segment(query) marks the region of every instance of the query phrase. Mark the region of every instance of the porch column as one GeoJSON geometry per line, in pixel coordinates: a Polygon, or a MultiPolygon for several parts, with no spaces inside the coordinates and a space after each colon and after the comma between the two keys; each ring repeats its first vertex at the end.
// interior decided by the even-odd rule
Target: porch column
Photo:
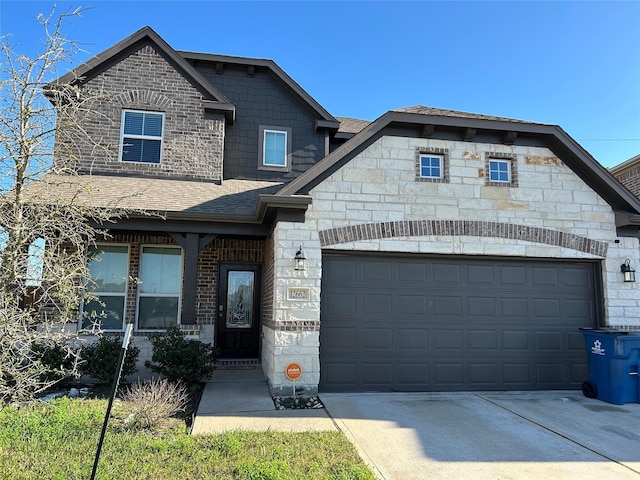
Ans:
{"type": "Polygon", "coordinates": [[[171,235],[184,251],[184,271],[182,301],[182,307],[181,324],[186,325],[192,325],[197,323],[196,314],[196,305],[197,281],[199,252],[213,240],[216,238],[216,235],[207,235],[200,239],[200,234],[194,233],[181,234],[171,233],[171,235]]]}

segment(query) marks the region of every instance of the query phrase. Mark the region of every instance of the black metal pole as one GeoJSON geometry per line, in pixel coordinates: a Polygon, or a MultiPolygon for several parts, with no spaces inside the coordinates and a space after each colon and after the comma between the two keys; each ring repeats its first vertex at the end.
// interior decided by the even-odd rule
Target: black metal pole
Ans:
{"type": "Polygon", "coordinates": [[[127,327],[123,341],[122,348],[120,353],[116,371],[113,382],[108,405],[104,420],[100,437],[94,461],[92,472],[90,479],[94,480],[96,474],[102,447],[113,403],[118,386],[126,353],[130,339],[133,326],[133,324],[127,324],[127,327]]]}

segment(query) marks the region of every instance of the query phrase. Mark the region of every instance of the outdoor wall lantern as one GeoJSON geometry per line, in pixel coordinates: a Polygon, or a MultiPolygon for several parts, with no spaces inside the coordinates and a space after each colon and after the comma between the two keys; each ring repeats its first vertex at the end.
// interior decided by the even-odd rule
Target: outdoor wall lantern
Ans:
{"type": "Polygon", "coordinates": [[[301,245],[300,246],[298,250],[295,255],[295,270],[298,271],[305,271],[306,269],[306,258],[301,245]]]}
{"type": "Polygon", "coordinates": [[[624,263],[621,266],[621,273],[623,273],[624,282],[635,282],[635,269],[630,266],[630,260],[626,259],[624,263]]]}

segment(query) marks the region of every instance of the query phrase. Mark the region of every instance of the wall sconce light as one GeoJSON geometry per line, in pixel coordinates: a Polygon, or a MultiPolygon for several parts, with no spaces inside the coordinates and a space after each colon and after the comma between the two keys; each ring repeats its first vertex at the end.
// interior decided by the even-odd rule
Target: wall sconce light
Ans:
{"type": "Polygon", "coordinates": [[[300,246],[298,250],[295,255],[295,270],[298,271],[305,271],[306,269],[306,258],[301,245],[300,246]]]}
{"type": "Polygon", "coordinates": [[[630,260],[626,259],[624,263],[621,266],[621,273],[623,273],[624,282],[635,282],[635,269],[630,266],[630,260]]]}

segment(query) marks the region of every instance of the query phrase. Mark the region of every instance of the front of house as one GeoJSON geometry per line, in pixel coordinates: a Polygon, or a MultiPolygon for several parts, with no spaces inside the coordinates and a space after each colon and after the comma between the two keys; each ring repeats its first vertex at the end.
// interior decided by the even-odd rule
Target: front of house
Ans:
{"type": "Polygon", "coordinates": [[[103,92],[93,120],[87,120],[87,130],[111,148],[113,156],[79,144],[74,168],[87,177],[93,206],[120,206],[154,215],[132,214],[110,227],[111,237],[97,246],[102,260],[90,263],[96,294],[106,306],[84,304],[84,311],[105,309],[104,329],[121,332],[127,322],[134,324],[138,342],[172,324],[218,348],[224,361],[261,363],[273,394],[289,394],[293,382],[284,374],[288,364],[299,364],[302,372],[295,385],[307,391],[425,391],[575,389],[587,376],[585,347],[578,327],[613,326],[630,329],[640,328],[640,304],[635,283],[622,282],[621,263],[639,264],[640,203],[559,127],[418,106],[389,112],[372,122],[334,118],[272,61],[175,51],[147,26],[58,81],[80,83],[85,89],[103,92]]]}

